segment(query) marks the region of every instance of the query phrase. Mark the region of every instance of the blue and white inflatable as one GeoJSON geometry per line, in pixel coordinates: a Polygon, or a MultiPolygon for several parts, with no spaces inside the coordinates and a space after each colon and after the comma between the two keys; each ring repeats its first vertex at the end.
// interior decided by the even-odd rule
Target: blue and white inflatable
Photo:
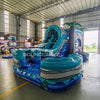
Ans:
{"type": "Polygon", "coordinates": [[[14,60],[13,58],[14,64],[14,66],[13,66],[15,74],[37,85],[44,88],[46,90],[52,92],[60,92],[66,89],[68,89],[72,87],[81,80],[83,71],[82,70],[82,62],[83,60],[81,55],[77,54],[68,54],[68,48],[70,44],[68,42],[69,38],[67,33],[64,29],[59,27],[55,25],[51,25],[53,26],[48,27],[45,34],[45,38],[43,42],[39,47],[40,48],[32,49],[20,49],[14,50],[12,54],[13,54],[14,60]]]}

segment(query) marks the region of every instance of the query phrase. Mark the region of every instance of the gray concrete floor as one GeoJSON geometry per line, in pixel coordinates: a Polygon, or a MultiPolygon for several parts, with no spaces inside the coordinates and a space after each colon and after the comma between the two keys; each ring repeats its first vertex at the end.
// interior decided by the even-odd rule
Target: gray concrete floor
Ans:
{"type": "Polygon", "coordinates": [[[14,88],[15,88],[20,85],[27,81],[25,80],[20,78],[14,75],[12,65],[13,64],[12,59],[2,59],[0,55],[0,95],[5,94],[4,96],[0,98],[0,100],[100,100],[100,55],[95,53],[90,53],[89,61],[84,63],[83,65],[84,75],[81,81],[76,85],[72,88],[63,92],[59,93],[51,93],[46,91],[35,85],[31,83],[29,83],[7,94],[4,93],[6,93],[14,88]]]}

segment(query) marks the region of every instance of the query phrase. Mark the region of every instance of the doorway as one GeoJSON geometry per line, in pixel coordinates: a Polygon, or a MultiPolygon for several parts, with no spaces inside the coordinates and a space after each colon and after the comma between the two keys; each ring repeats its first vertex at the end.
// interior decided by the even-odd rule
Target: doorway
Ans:
{"type": "Polygon", "coordinates": [[[98,30],[94,30],[92,31],[85,31],[84,34],[84,52],[97,52],[98,50],[98,30]]]}

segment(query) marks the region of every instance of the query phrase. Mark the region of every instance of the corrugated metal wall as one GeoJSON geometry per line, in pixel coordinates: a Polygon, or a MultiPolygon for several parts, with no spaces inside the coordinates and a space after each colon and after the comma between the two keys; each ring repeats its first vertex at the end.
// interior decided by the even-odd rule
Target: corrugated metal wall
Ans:
{"type": "Polygon", "coordinates": [[[10,36],[16,36],[16,16],[10,13],[9,14],[9,32],[10,36]]]}
{"type": "Polygon", "coordinates": [[[54,20],[53,24],[56,25],[60,26],[60,19],[59,19],[55,21],[54,20]]]}
{"type": "Polygon", "coordinates": [[[34,34],[35,31],[35,24],[34,23],[30,21],[30,39],[31,37],[34,41],[35,33],[34,34]]]}
{"type": "Polygon", "coordinates": [[[4,13],[1,9],[0,11],[0,36],[3,36],[4,30],[4,13]]]}
{"type": "MultiPolygon", "coordinates": [[[[9,33],[11,36],[15,36],[16,34],[16,16],[10,13],[9,14],[9,33]]],[[[4,36],[4,11],[2,10],[0,10],[0,36],[4,36]]]]}
{"type": "MultiPolygon", "coordinates": [[[[10,36],[16,36],[16,16],[13,14],[9,13],[9,32],[10,36]]],[[[27,19],[25,19],[21,18],[20,21],[21,26],[20,27],[20,40],[22,41],[26,39],[27,39],[27,19]]],[[[4,36],[4,11],[2,10],[0,10],[0,36],[4,36]]],[[[35,25],[31,20],[30,22],[30,39],[31,37],[34,41],[34,36],[35,32],[34,34],[35,30],[35,25]]]]}
{"type": "MultiPolygon", "coordinates": [[[[52,22],[47,22],[45,23],[45,27],[49,27],[51,25],[56,25],[60,26],[60,18],[59,20],[51,21],[52,22]]],[[[42,23],[39,23],[38,26],[37,30],[38,28],[38,40],[42,39],[42,23]]],[[[45,29],[45,31],[46,31],[46,30],[45,29]]]]}
{"type": "Polygon", "coordinates": [[[49,22],[46,22],[46,27],[51,26],[49,25],[53,25],[53,21],[49,22]]]}
{"type": "Polygon", "coordinates": [[[49,22],[46,22],[46,27],[50,26],[51,25],[56,25],[60,26],[60,19],[57,19],[57,20],[49,22]]]}
{"type": "MultiPolygon", "coordinates": [[[[27,19],[25,19],[21,18],[20,21],[21,26],[20,27],[20,40],[23,41],[26,39],[27,39],[27,19]]],[[[35,25],[31,20],[30,23],[30,39],[31,37],[34,41],[34,35],[35,25]]]]}
{"type": "Polygon", "coordinates": [[[37,27],[38,33],[37,34],[38,40],[42,39],[42,23],[39,23],[37,27]]]}
{"type": "MultiPolygon", "coordinates": [[[[88,30],[98,29],[98,28],[100,24],[100,11],[93,11],[95,12],[84,13],[86,14],[75,15],[70,17],[66,17],[64,20],[64,22],[70,22],[75,21],[79,23],[85,28],[88,30]]],[[[60,17],[59,19],[53,20],[46,22],[45,23],[46,28],[47,27],[51,25],[56,25],[60,26],[60,17]]],[[[38,28],[38,32],[39,39],[42,38],[42,35],[39,35],[41,33],[42,34],[42,32],[41,27],[42,29],[41,23],[39,23],[38,28]]],[[[68,26],[64,26],[64,28],[68,28],[68,26]]]]}
{"type": "Polygon", "coordinates": [[[27,20],[22,18],[20,20],[20,26],[21,24],[20,29],[20,40],[23,41],[26,39],[27,39],[27,20]]]}
{"type": "MultiPolygon", "coordinates": [[[[25,19],[21,18],[20,21],[21,26],[20,29],[20,40],[23,41],[26,39],[27,39],[27,19],[25,19]]],[[[35,32],[34,34],[35,29],[35,25],[31,20],[30,22],[30,39],[31,37],[34,41],[34,36],[35,32]]]]}

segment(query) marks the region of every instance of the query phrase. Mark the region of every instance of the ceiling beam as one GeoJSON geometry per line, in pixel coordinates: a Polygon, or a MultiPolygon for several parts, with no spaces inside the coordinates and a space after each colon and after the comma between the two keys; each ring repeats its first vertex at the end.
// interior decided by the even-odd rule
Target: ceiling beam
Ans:
{"type": "Polygon", "coordinates": [[[35,13],[39,12],[43,10],[48,9],[52,7],[56,6],[63,3],[70,1],[71,0],[57,0],[54,2],[50,3],[47,5],[45,5],[37,9],[33,9],[25,13],[20,14],[23,16],[29,16],[35,13]]]}
{"type": "MultiPolygon", "coordinates": [[[[96,11],[100,10],[100,4],[99,6],[91,8],[85,9],[87,10],[82,10],[72,14],[61,16],[48,20],[44,20],[47,22],[55,21],[56,20],[60,18],[65,18],[75,16],[75,15],[79,15],[87,13],[96,11]]],[[[40,23],[40,22],[39,21],[39,23],[40,23]]]]}

